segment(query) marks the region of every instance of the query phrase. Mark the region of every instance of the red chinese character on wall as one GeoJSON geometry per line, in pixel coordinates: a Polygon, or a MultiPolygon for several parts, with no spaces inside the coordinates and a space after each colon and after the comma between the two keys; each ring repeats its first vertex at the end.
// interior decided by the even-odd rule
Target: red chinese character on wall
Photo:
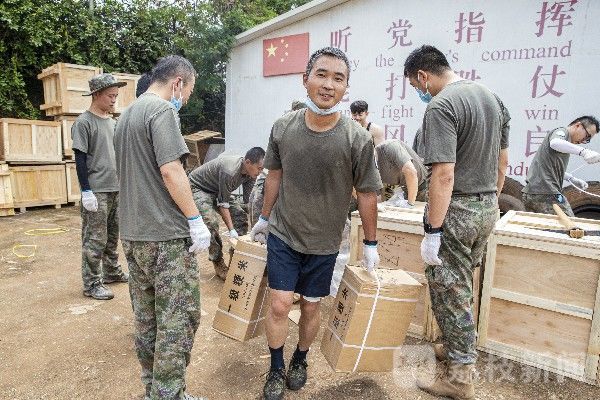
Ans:
{"type": "Polygon", "coordinates": [[[347,53],[348,45],[348,37],[352,35],[350,31],[350,26],[347,27],[330,33],[330,43],[331,47],[339,48],[339,49],[347,53]]]}
{"type": "Polygon", "coordinates": [[[539,37],[543,35],[546,27],[551,28],[556,28],[556,35],[560,37],[563,32],[563,28],[572,25],[571,21],[572,17],[568,14],[574,11],[573,7],[579,0],[570,0],[568,1],[562,1],[554,2],[550,7],[548,2],[546,1],[542,3],[542,10],[536,13],[540,15],[540,19],[535,23],[538,27],[538,31],[535,35],[539,37]],[[545,25],[549,22],[555,25],[545,25]]]}
{"type": "Polygon", "coordinates": [[[470,11],[468,19],[464,16],[465,13],[460,13],[457,22],[457,28],[454,32],[457,34],[457,38],[455,40],[456,43],[461,43],[466,35],[466,43],[477,42],[481,42],[482,38],[483,29],[485,21],[482,13],[480,12],[476,14],[470,11]]]}
{"type": "Polygon", "coordinates": [[[387,31],[387,33],[392,33],[392,38],[395,42],[388,49],[392,48],[399,44],[401,46],[408,46],[412,45],[412,41],[406,41],[408,33],[408,29],[412,28],[412,26],[408,20],[399,19],[397,23],[393,22],[391,27],[387,31]]]}
{"type": "Polygon", "coordinates": [[[541,72],[543,68],[542,66],[538,66],[535,73],[530,82],[532,82],[532,98],[538,98],[546,96],[548,94],[559,97],[565,94],[554,89],[558,75],[564,75],[565,71],[558,71],[558,65],[555,64],[552,69],[552,73],[546,73],[542,74],[541,72]],[[538,86],[540,79],[545,87],[545,92],[541,94],[538,93],[538,86]],[[549,77],[548,80],[543,77],[549,77]]]}
{"type": "Polygon", "coordinates": [[[544,139],[547,133],[547,132],[543,130],[540,126],[536,126],[537,130],[527,130],[527,141],[525,153],[525,156],[528,157],[531,155],[536,153],[544,139]]]}
{"type": "Polygon", "coordinates": [[[405,126],[404,124],[398,125],[387,125],[386,123],[385,128],[385,134],[384,136],[386,140],[389,139],[395,139],[399,140],[404,141],[404,136],[405,126]]]}

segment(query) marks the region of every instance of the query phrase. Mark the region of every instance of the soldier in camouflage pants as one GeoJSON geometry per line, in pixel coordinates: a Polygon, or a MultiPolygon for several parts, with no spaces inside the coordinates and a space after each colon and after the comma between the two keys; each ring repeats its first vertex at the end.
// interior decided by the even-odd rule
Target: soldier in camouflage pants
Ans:
{"type": "Polygon", "coordinates": [[[98,192],[95,194],[98,204],[98,212],[88,211],[81,205],[82,229],[82,275],[84,291],[89,291],[95,286],[104,282],[109,283],[124,280],[124,274],[118,262],[117,246],[119,235],[118,208],[118,192],[110,192],[104,193],[98,192]]]}
{"type": "Polygon", "coordinates": [[[477,355],[475,346],[476,338],[476,329],[473,313],[473,270],[481,261],[487,241],[497,219],[497,198],[495,193],[483,195],[452,196],[443,226],[443,232],[439,256],[444,264],[437,266],[427,265],[426,272],[434,314],[443,335],[442,340],[448,359],[463,364],[472,364],[476,362],[477,355]]]}
{"type": "MultiPolygon", "coordinates": [[[[200,190],[193,190],[193,198],[205,222],[211,233],[211,243],[209,249],[209,260],[216,261],[223,259],[223,243],[219,231],[219,224],[221,217],[217,210],[217,201],[216,197],[200,190]]],[[[229,210],[234,227],[240,236],[248,233],[248,216],[243,206],[237,197],[230,202],[229,210]]]]}
{"type": "Polygon", "coordinates": [[[552,204],[558,204],[561,209],[569,216],[574,217],[574,213],[568,201],[564,195],[560,194],[534,194],[524,193],[522,194],[524,205],[526,210],[532,212],[548,214],[555,214],[552,204]]]}
{"type": "Polygon", "coordinates": [[[183,399],[185,388],[185,371],[190,359],[195,333],[199,325],[201,310],[200,304],[199,269],[194,253],[187,252],[193,241],[189,238],[164,241],[147,242],[122,240],[123,249],[129,266],[130,276],[130,293],[135,319],[135,349],[142,368],[142,381],[145,386],[147,399],[183,399]]]}

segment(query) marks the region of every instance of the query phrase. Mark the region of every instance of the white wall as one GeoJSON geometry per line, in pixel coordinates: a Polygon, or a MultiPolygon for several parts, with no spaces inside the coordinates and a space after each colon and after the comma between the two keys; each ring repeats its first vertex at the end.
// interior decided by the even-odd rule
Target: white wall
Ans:
{"type": "MultiPolygon", "coordinates": [[[[432,0],[425,2],[394,0],[352,0],[233,48],[227,74],[226,151],[242,153],[254,145],[266,146],[273,121],[290,108],[291,100],[305,96],[301,74],[263,78],[262,73],[262,39],[310,32],[310,52],[331,44],[331,32],[350,26],[347,54],[353,64],[348,99],[345,103],[346,113],[352,100],[363,99],[369,103],[371,121],[388,127],[388,137],[400,126],[404,125],[404,140],[411,143],[420,124],[425,107],[407,81],[405,94],[402,98],[403,63],[410,51],[423,44],[432,44],[446,53],[453,69],[465,72],[475,71],[481,82],[500,96],[512,115],[509,176],[522,181],[534,154],[526,155],[528,131],[547,130],[566,125],[579,115],[590,114],[600,117],[600,79],[596,76],[600,63],[600,35],[594,26],[600,19],[600,0],[579,0],[570,12],[568,5],[563,6],[564,24],[560,37],[552,12],[548,12],[543,35],[538,37],[540,16],[544,3],[550,8],[554,1],[512,0],[458,1],[432,0]],[[466,23],[462,43],[456,43],[459,14],[463,13],[467,20],[471,11],[476,16],[480,11],[485,19],[481,41],[466,42],[466,23]],[[502,55],[502,50],[538,49],[556,46],[566,56],[512,60],[485,60],[502,55]],[[392,47],[392,33],[386,32],[399,19],[408,20],[412,26],[405,41],[413,45],[392,47]],[[559,96],[547,94],[544,79],[549,86],[553,76],[541,76],[537,83],[537,96],[532,96],[534,74],[541,65],[540,75],[551,73],[556,64],[559,74],[552,89],[563,94],[559,96]],[[394,97],[389,101],[387,90],[391,73],[398,77],[394,97]],[[393,60],[393,65],[375,66],[380,57],[393,60]],[[393,117],[393,111],[408,110],[408,115],[393,117]],[[527,114],[525,110],[533,110],[537,118],[527,114]]],[[[588,180],[598,180],[600,176],[597,166],[585,166],[574,174],[588,180]]],[[[573,157],[568,169],[572,171],[583,162],[577,157],[573,157]]],[[[590,147],[600,152],[600,138],[596,138],[590,147]]],[[[533,143],[529,151],[536,151],[533,143]]]]}

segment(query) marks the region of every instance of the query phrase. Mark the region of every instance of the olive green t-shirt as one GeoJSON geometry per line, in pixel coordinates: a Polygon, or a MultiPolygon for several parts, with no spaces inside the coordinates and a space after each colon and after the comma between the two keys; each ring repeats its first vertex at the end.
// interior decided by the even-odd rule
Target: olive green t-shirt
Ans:
{"type": "Polygon", "coordinates": [[[491,193],[497,190],[499,151],[508,147],[509,125],[510,115],[499,98],[483,85],[469,80],[461,80],[446,85],[432,100],[427,106],[423,120],[424,162],[427,166],[436,163],[455,163],[453,194],[491,193]]]}
{"type": "Polygon", "coordinates": [[[412,148],[402,141],[391,139],[383,142],[376,146],[375,150],[377,155],[377,164],[382,182],[389,185],[397,185],[406,186],[406,181],[402,169],[406,163],[411,161],[417,172],[419,186],[423,184],[427,177],[427,172],[420,158],[412,148]]]}
{"type": "Polygon", "coordinates": [[[115,120],[110,117],[104,118],[98,116],[89,111],[86,111],[78,116],[73,124],[71,131],[73,142],[72,148],[87,154],[86,163],[90,188],[94,192],[115,192],[119,190],[119,183],[117,178],[115,154],[113,142],[115,131],[115,120]]]}
{"type": "Polygon", "coordinates": [[[180,130],[179,116],[171,103],[152,93],[146,92],[131,104],[120,117],[117,123],[114,143],[117,162],[117,169],[120,181],[119,217],[121,239],[133,241],[164,241],[189,237],[189,226],[186,218],[170,195],[164,182],[160,170],[161,165],[180,159],[189,152],[180,130]]]}
{"type": "Polygon", "coordinates": [[[422,128],[418,128],[413,141],[412,148],[419,156],[422,161],[424,158],[424,146],[422,128]]]}
{"type": "Polygon", "coordinates": [[[282,177],[277,200],[270,216],[270,233],[274,234],[294,250],[306,254],[324,255],[338,252],[350,202],[353,187],[359,192],[377,192],[383,187],[374,160],[374,149],[371,135],[363,128],[344,115],[333,128],[324,132],[315,132],[309,129],[305,122],[305,108],[285,115],[276,121],[272,128],[264,164],[265,168],[272,170],[282,169],[282,177]]]}
{"type": "Polygon", "coordinates": [[[242,166],[244,161],[244,157],[232,155],[222,155],[202,165],[191,172],[189,178],[191,184],[192,190],[199,190],[212,195],[216,198],[218,204],[228,203],[232,192],[242,185],[244,194],[245,202],[247,202],[246,197],[252,189],[255,179],[242,173],[242,166]]]}
{"type": "Polygon", "coordinates": [[[550,147],[550,141],[555,138],[563,139],[569,141],[569,134],[566,128],[561,127],[555,129],[547,134],[536,153],[529,168],[526,181],[528,181],[522,191],[529,194],[560,194],[562,190],[564,175],[570,158],[570,154],[557,151],[550,147]]]}

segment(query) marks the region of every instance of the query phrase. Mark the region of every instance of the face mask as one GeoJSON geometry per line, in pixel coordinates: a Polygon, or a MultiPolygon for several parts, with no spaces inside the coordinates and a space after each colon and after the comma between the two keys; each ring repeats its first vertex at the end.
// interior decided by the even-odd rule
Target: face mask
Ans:
{"type": "Polygon", "coordinates": [[[177,111],[178,111],[181,109],[182,105],[182,99],[183,99],[181,91],[180,89],[180,93],[179,98],[176,98],[174,92],[175,88],[173,85],[172,92],[172,96],[170,100],[170,101],[174,106],[177,111]]]}
{"type": "Polygon", "coordinates": [[[427,82],[425,83],[426,87],[426,93],[423,93],[420,89],[416,88],[415,88],[420,98],[424,103],[428,103],[432,100],[433,96],[429,93],[428,87],[428,83],[427,82]]]}
{"type": "Polygon", "coordinates": [[[307,107],[308,108],[313,112],[319,115],[329,115],[340,111],[341,109],[341,105],[339,102],[334,106],[328,109],[323,109],[319,108],[307,95],[306,102],[305,100],[307,107]]]}

